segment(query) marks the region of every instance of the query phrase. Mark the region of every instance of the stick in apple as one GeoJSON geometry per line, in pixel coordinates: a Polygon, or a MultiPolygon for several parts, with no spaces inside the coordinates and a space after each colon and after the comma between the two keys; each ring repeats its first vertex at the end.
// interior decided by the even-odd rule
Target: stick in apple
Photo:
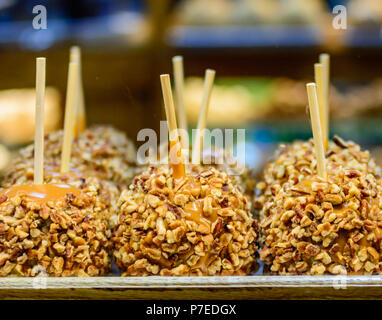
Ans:
{"type": "MultiPolygon", "coordinates": [[[[172,58],[174,76],[175,86],[176,110],[177,115],[178,119],[178,123],[179,129],[183,129],[187,132],[188,128],[187,117],[185,108],[184,95],[184,77],[183,56],[176,56],[172,58]]],[[[185,138],[181,133],[180,138],[182,149],[188,148],[188,145],[185,140],[185,138]]]]}
{"type": "Polygon", "coordinates": [[[326,180],[327,176],[325,162],[325,156],[321,125],[320,121],[319,108],[317,94],[317,87],[315,83],[309,83],[306,85],[307,89],[308,97],[312,128],[313,134],[314,144],[317,162],[317,168],[318,174],[321,178],[326,180]]]}
{"type": "Polygon", "coordinates": [[[323,65],[320,63],[315,63],[314,66],[315,81],[317,88],[317,93],[319,109],[320,120],[321,128],[323,133],[324,149],[326,152],[328,145],[328,138],[326,134],[327,130],[327,122],[326,124],[327,119],[325,105],[325,101],[324,86],[323,82],[324,74],[323,65]]]}
{"type": "Polygon", "coordinates": [[[324,115],[326,127],[324,129],[324,133],[328,141],[330,134],[329,130],[330,128],[329,124],[330,110],[329,96],[330,88],[330,55],[325,53],[319,55],[319,60],[323,67],[323,83],[322,87],[323,87],[324,104],[324,108],[325,112],[324,115]]]}
{"type": "Polygon", "coordinates": [[[61,166],[60,173],[67,173],[69,170],[73,134],[74,120],[74,110],[76,110],[76,105],[78,102],[78,98],[77,96],[78,92],[77,88],[78,74],[78,64],[72,61],[69,65],[68,80],[68,84],[66,96],[65,114],[64,131],[64,137],[62,149],[61,162],[61,166]]]}
{"type": "Polygon", "coordinates": [[[160,76],[164,103],[169,130],[170,152],[170,164],[173,170],[174,179],[179,179],[185,176],[185,168],[181,152],[181,147],[179,141],[179,137],[177,127],[176,116],[173,99],[171,87],[170,77],[167,73],[160,76]]]}
{"type": "Polygon", "coordinates": [[[205,73],[204,87],[201,108],[199,115],[197,130],[192,152],[192,164],[199,164],[201,160],[201,157],[203,145],[204,132],[206,128],[207,117],[210,100],[215,76],[215,70],[207,69],[205,73]]]}
{"type": "Polygon", "coordinates": [[[75,115],[76,115],[74,128],[74,132],[75,136],[83,132],[86,128],[86,116],[85,105],[83,85],[82,78],[82,70],[81,55],[81,51],[80,47],[76,46],[72,46],[70,50],[70,62],[74,62],[78,64],[78,74],[79,72],[77,84],[78,96],[78,106],[76,111],[75,109],[75,115]]]}
{"type": "Polygon", "coordinates": [[[44,180],[44,114],[45,92],[46,65],[46,58],[40,57],[36,59],[36,99],[35,122],[34,159],[34,184],[38,185],[43,184],[44,180]]]}

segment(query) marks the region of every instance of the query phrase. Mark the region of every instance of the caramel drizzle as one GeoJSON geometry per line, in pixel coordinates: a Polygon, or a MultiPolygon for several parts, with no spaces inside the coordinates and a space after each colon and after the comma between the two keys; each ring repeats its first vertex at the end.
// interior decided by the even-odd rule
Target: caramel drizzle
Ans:
{"type": "Polygon", "coordinates": [[[338,218],[346,218],[347,215],[353,211],[349,208],[347,208],[347,204],[344,204],[339,207],[334,207],[333,212],[336,216],[338,218]]]}
{"type": "MultiPolygon", "coordinates": [[[[217,219],[217,209],[215,208],[212,209],[212,214],[208,216],[204,214],[203,208],[204,204],[204,199],[199,199],[192,202],[187,203],[183,209],[186,219],[191,220],[199,224],[202,224],[209,228],[212,223],[217,219]]],[[[185,183],[183,179],[177,180],[176,179],[176,183],[180,183],[184,185],[180,188],[183,194],[191,196],[195,198],[199,197],[201,193],[201,186],[200,182],[196,180],[194,176],[190,174],[187,174],[184,179],[185,179],[185,183]]],[[[169,198],[172,202],[173,195],[169,198]]]]}
{"type": "Polygon", "coordinates": [[[76,121],[74,121],[73,128],[73,137],[77,137],[86,130],[86,118],[85,116],[81,114],[82,115],[76,115],[76,121]]]}
{"type": "MultiPolygon", "coordinates": [[[[198,199],[188,203],[183,207],[184,217],[187,220],[193,221],[200,225],[205,226],[211,233],[211,225],[216,221],[218,217],[216,208],[212,208],[212,212],[209,216],[205,215],[203,208],[204,206],[204,199],[198,199]]],[[[188,173],[184,178],[186,181],[182,179],[176,180],[176,184],[183,184],[182,188],[181,186],[182,193],[197,198],[201,195],[201,186],[200,182],[196,180],[194,176],[188,173]]],[[[210,263],[212,262],[216,255],[210,252],[205,252],[205,255],[200,257],[198,261],[195,265],[191,267],[191,270],[200,269],[203,273],[207,273],[207,269],[210,263]]],[[[181,259],[185,261],[195,252],[192,249],[186,253],[181,255],[181,259]]],[[[171,202],[173,197],[170,197],[171,202]]]]}
{"type": "Polygon", "coordinates": [[[80,190],[70,185],[61,183],[53,184],[31,185],[23,185],[13,186],[1,192],[1,195],[6,195],[8,199],[17,196],[25,196],[41,204],[50,202],[51,201],[56,203],[65,199],[66,194],[73,194],[79,196],[81,192],[80,190]]]}
{"type": "Polygon", "coordinates": [[[173,175],[174,179],[180,179],[185,177],[185,168],[182,157],[180,143],[177,141],[170,141],[170,151],[169,155],[171,167],[173,170],[173,175]]]}
{"type": "MultiPolygon", "coordinates": [[[[208,269],[208,267],[211,263],[216,257],[217,255],[216,253],[212,253],[209,251],[210,252],[205,252],[205,256],[200,256],[199,259],[196,264],[190,267],[191,272],[196,269],[200,269],[203,273],[207,273],[208,269]]],[[[183,254],[179,255],[182,261],[186,261],[188,260],[190,256],[194,254],[194,249],[192,248],[187,252],[183,254]]]]}
{"type": "Polygon", "coordinates": [[[202,224],[209,228],[210,230],[210,225],[217,219],[217,215],[213,213],[208,217],[204,215],[203,208],[203,200],[197,200],[193,202],[187,204],[184,208],[185,218],[189,220],[191,220],[197,223],[198,224],[202,224]]]}
{"type": "Polygon", "coordinates": [[[303,192],[307,193],[311,193],[312,189],[312,183],[316,182],[313,179],[307,178],[303,180],[295,185],[293,188],[300,190],[303,192]]]}

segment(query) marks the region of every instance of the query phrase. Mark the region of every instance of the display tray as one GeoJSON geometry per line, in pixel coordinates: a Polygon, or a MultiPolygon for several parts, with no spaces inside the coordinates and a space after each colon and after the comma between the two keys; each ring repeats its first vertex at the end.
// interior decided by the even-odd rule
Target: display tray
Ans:
{"type": "Polygon", "coordinates": [[[120,299],[164,299],[169,300],[186,299],[367,299],[382,299],[382,276],[265,276],[233,276],[211,277],[107,277],[85,278],[38,278],[0,278],[0,299],[120,299]]]}

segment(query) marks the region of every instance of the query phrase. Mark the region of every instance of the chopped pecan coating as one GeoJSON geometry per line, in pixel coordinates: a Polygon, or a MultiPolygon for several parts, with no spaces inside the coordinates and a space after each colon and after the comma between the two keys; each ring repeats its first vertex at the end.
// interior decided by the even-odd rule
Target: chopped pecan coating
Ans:
{"type": "MultiPolygon", "coordinates": [[[[269,163],[266,168],[263,175],[263,180],[256,185],[256,194],[253,205],[262,215],[262,210],[266,202],[271,202],[284,183],[289,183],[296,193],[306,194],[306,190],[301,184],[297,191],[294,186],[307,177],[316,173],[316,163],[313,142],[314,141],[310,140],[305,142],[301,141],[297,141],[289,145],[281,145],[274,160],[269,163]]],[[[340,138],[335,136],[329,145],[326,157],[326,161],[328,169],[334,171],[343,168],[347,168],[349,175],[360,172],[364,172],[371,173],[379,177],[381,176],[381,170],[376,164],[373,158],[371,158],[369,152],[361,150],[360,146],[351,141],[345,142],[340,138]]],[[[329,197],[334,201],[338,201],[338,197],[331,195],[329,197]]],[[[262,221],[265,217],[260,217],[262,221]]],[[[337,193],[333,191],[332,194],[337,193]]]]}
{"type": "Polygon", "coordinates": [[[261,214],[263,218],[260,223],[263,239],[263,248],[260,253],[260,259],[264,262],[271,273],[284,274],[308,274],[312,275],[331,274],[382,274],[382,264],[380,260],[382,227],[382,204],[380,200],[382,196],[382,181],[373,174],[362,170],[352,169],[349,175],[349,169],[343,166],[328,170],[328,178],[326,182],[315,176],[305,176],[297,183],[292,180],[284,183],[273,198],[268,200],[264,205],[261,214]],[[296,193],[295,190],[303,190],[303,193],[296,193]]]}
{"type": "Polygon", "coordinates": [[[42,270],[49,276],[97,276],[106,275],[110,268],[110,259],[109,255],[110,247],[108,223],[111,208],[100,197],[100,185],[94,177],[86,181],[79,195],[66,194],[65,198],[56,202],[50,201],[46,203],[37,201],[23,194],[8,198],[0,204],[0,276],[37,276],[42,270]]]}
{"type": "Polygon", "coordinates": [[[256,262],[257,248],[257,235],[256,224],[250,214],[248,202],[241,192],[235,187],[227,174],[214,168],[205,169],[197,174],[192,173],[179,180],[173,180],[169,169],[165,167],[150,168],[135,178],[129,189],[123,191],[119,200],[119,210],[118,221],[112,236],[113,254],[123,276],[165,275],[169,276],[192,275],[232,275],[247,274],[253,272],[257,266],[256,262]],[[157,181],[165,181],[168,183],[157,183],[157,181]]]}
{"type": "MultiPolygon", "coordinates": [[[[203,159],[202,160],[204,164],[202,166],[194,165],[190,165],[190,170],[195,173],[199,173],[210,167],[213,167],[219,170],[226,172],[231,178],[235,184],[239,187],[241,192],[245,195],[250,202],[250,206],[253,200],[255,187],[255,183],[254,172],[247,167],[243,164],[239,163],[235,158],[231,156],[226,152],[225,152],[216,148],[213,152],[204,151],[202,155],[203,159]]],[[[223,190],[227,187],[223,185],[222,188],[223,190]]]]}

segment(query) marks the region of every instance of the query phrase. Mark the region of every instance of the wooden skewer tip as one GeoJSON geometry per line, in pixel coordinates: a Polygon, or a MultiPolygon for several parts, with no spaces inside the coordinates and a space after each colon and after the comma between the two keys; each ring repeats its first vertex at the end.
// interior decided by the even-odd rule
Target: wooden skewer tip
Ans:
{"type": "Polygon", "coordinates": [[[204,129],[206,128],[209,105],[216,71],[212,69],[206,69],[205,76],[201,109],[200,109],[196,136],[193,147],[192,158],[192,164],[199,164],[201,160],[201,156],[203,147],[204,129]]]}
{"type": "Polygon", "coordinates": [[[78,68],[79,66],[77,62],[70,62],[69,65],[68,78],[66,98],[65,112],[64,127],[64,139],[62,148],[61,163],[61,173],[65,173],[69,171],[69,166],[70,162],[72,141],[73,134],[74,120],[76,105],[78,102],[77,94],[78,95],[77,85],[79,73],[78,72],[78,68]]]}
{"type": "Polygon", "coordinates": [[[323,140],[322,136],[323,134],[320,121],[319,107],[318,102],[317,91],[317,87],[315,83],[308,83],[306,86],[307,90],[310,112],[313,135],[317,161],[317,168],[318,174],[322,179],[326,179],[327,177],[325,162],[325,156],[323,140]]]}
{"type": "Polygon", "coordinates": [[[173,63],[174,62],[183,62],[183,56],[179,55],[175,56],[172,58],[173,63]]]}

